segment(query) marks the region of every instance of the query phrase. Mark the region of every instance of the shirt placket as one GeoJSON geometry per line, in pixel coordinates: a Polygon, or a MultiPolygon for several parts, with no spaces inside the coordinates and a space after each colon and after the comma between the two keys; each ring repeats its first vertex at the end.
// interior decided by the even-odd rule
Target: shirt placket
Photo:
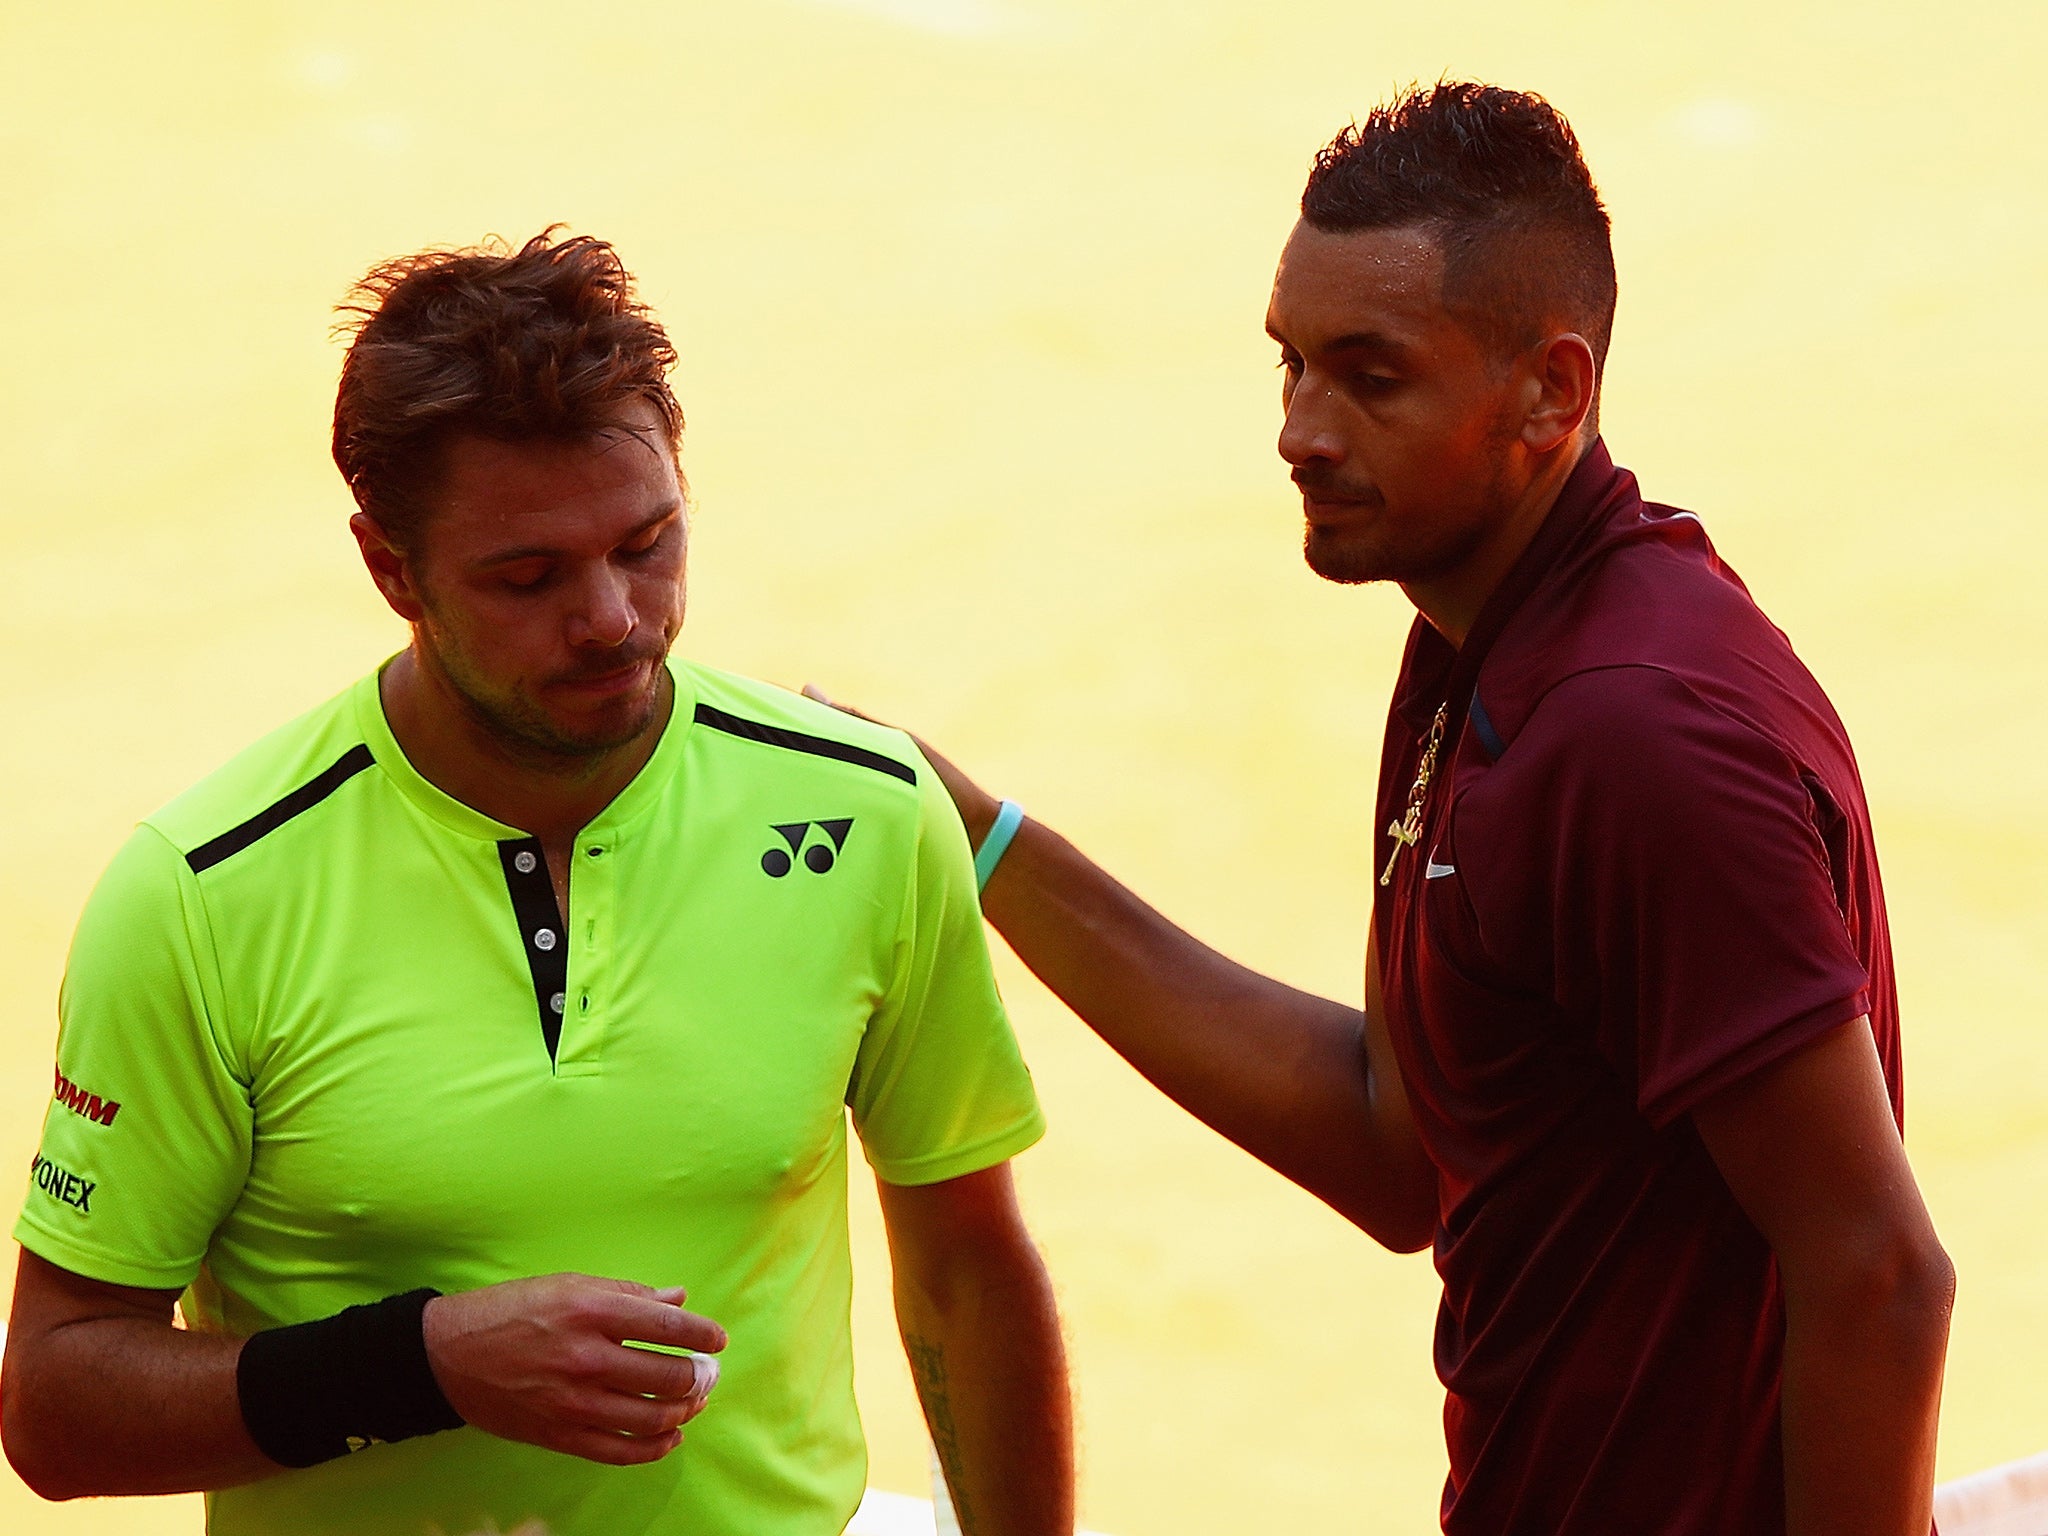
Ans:
{"type": "Polygon", "coordinates": [[[595,823],[579,835],[574,847],[570,876],[569,953],[565,992],[565,1023],[557,1067],[557,1076],[589,1075],[599,1069],[609,1017],[609,980],[613,946],[616,876],[620,852],[616,827],[595,823]]]}
{"type": "Polygon", "coordinates": [[[498,843],[498,853],[526,960],[539,1020],[541,1041],[551,1065],[557,1063],[567,1006],[566,983],[569,937],[564,930],[541,843],[536,837],[507,839],[498,843]]]}

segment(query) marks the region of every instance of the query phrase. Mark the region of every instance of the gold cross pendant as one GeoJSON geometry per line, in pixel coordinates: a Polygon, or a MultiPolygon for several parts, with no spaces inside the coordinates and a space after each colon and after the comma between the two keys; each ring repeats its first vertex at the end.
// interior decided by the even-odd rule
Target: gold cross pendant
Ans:
{"type": "MultiPolygon", "coordinates": [[[[1387,832],[1396,841],[1379,881],[1382,888],[1390,884],[1396,860],[1404,847],[1411,847],[1418,843],[1421,833],[1420,825],[1408,825],[1400,820],[1390,822],[1387,832]]],[[[1411,823],[1420,819],[1411,817],[1411,823]]]]}
{"type": "Polygon", "coordinates": [[[1423,741],[1415,778],[1411,786],[1403,817],[1389,824],[1388,834],[1396,842],[1378,882],[1383,887],[1390,885],[1397,858],[1404,847],[1414,847],[1422,835],[1428,794],[1445,734],[1449,704],[1447,700],[1438,708],[1427,736],[1423,741]]]}

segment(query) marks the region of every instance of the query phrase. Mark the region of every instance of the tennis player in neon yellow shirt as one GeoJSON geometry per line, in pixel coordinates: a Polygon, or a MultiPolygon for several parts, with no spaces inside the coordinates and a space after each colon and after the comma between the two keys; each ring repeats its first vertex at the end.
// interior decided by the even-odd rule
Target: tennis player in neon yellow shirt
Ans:
{"type": "Polygon", "coordinates": [[[849,1119],[880,1182],[906,1346],[963,1525],[983,1534],[1072,1531],[1065,1369],[1047,1277],[1017,1213],[1006,1161],[1041,1135],[1042,1118],[991,978],[967,838],[940,784],[908,737],[775,689],[669,658],[683,615],[687,525],[668,343],[601,242],[539,238],[518,252],[434,253],[373,273],[336,405],[335,454],[361,509],[351,522],[369,571],[414,641],[379,672],[263,741],[146,821],[112,862],[81,918],[62,995],[56,1087],[16,1235],[24,1249],[9,1338],[4,1426],[9,1459],[47,1497],[205,1489],[214,1532],[455,1534],[538,1519],[559,1536],[823,1536],[843,1530],[866,1480],[852,1381],[845,1189],[849,1119]]]}

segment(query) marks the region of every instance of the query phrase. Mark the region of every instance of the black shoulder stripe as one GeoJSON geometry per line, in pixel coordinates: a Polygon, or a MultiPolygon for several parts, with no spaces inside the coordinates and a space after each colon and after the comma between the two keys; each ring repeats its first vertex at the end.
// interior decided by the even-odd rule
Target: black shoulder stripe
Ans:
{"type": "Polygon", "coordinates": [[[913,785],[917,784],[917,776],[912,768],[887,757],[858,746],[737,717],[709,705],[698,703],[694,712],[695,722],[725,733],[779,747],[843,761],[886,774],[913,785]]]}
{"type": "Polygon", "coordinates": [[[342,783],[375,764],[373,754],[366,744],[352,748],[317,777],[289,793],[262,812],[186,854],[187,861],[194,873],[201,872],[233,856],[331,795],[342,783]]]}

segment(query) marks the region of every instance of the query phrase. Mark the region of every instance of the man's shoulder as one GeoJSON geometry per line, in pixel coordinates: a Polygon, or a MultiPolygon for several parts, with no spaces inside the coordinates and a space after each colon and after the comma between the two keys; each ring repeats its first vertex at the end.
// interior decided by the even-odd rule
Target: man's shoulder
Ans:
{"type": "Polygon", "coordinates": [[[1626,658],[1574,669],[1558,678],[1534,701],[1522,734],[1532,742],[1543,741],[1552,756],[1613,765],[1632,775],[1652,769],[1682,770],[1687,752],[1697,748],[1700,733],[1715,728],[1765,737],[1757,722],[1700,690],[1682,671],[1641,658],[1626,658]]]}
{"type": "Polygon", "coordinates": [[[717,750],[721,744],[756,755],[756,766],[762,771],[812,778],[872,780],[878,787],[893,784],[899,792],[914,792],[929,770],[913,740],[901,730],[844,712],[783,687],[680,659],[672,664],[692,700],[692,728],[717,750]]]}
{"type": "Polygon", "coordinates": [[[1693,515],[1652,506],[1639,529],[1625,530],[1550,592],[1525,623],[1513,625],[1481,672],[1478,690],[1492,748],[1508,746],[1538,716],[1570,715],[1577,730],[1643,734],[1694,716],[1721,716],[1786,744],[1811,748],[1821,738],[1843,738],[1823,690],[1735,573],[1721,561],[1693,515]]]}
{"type": "Polygon", "coordinates": [[[198,869],[212,863],[212,855],[270,819],[287,813],[300,802],[322,798],[374,762],[358,722],[356,699],[360,681],[252,743],[143,821],[198,869]]]}
{"type": "Polygon", "coordinates": [[[1773,662],[1797,663],[1784,636],[1758,606],[1739,576],[1720,556],[1697,515],[1650,504],[1634,524],[1612,528],[1575,568],[1560,573],[1560,580],[1535,611],[1522,652],[1543,653],[1558,676],[1579,669],[1637,663],[1681,672],[1714,668],[1717,659],[1737,650],[1773,662]]]}

